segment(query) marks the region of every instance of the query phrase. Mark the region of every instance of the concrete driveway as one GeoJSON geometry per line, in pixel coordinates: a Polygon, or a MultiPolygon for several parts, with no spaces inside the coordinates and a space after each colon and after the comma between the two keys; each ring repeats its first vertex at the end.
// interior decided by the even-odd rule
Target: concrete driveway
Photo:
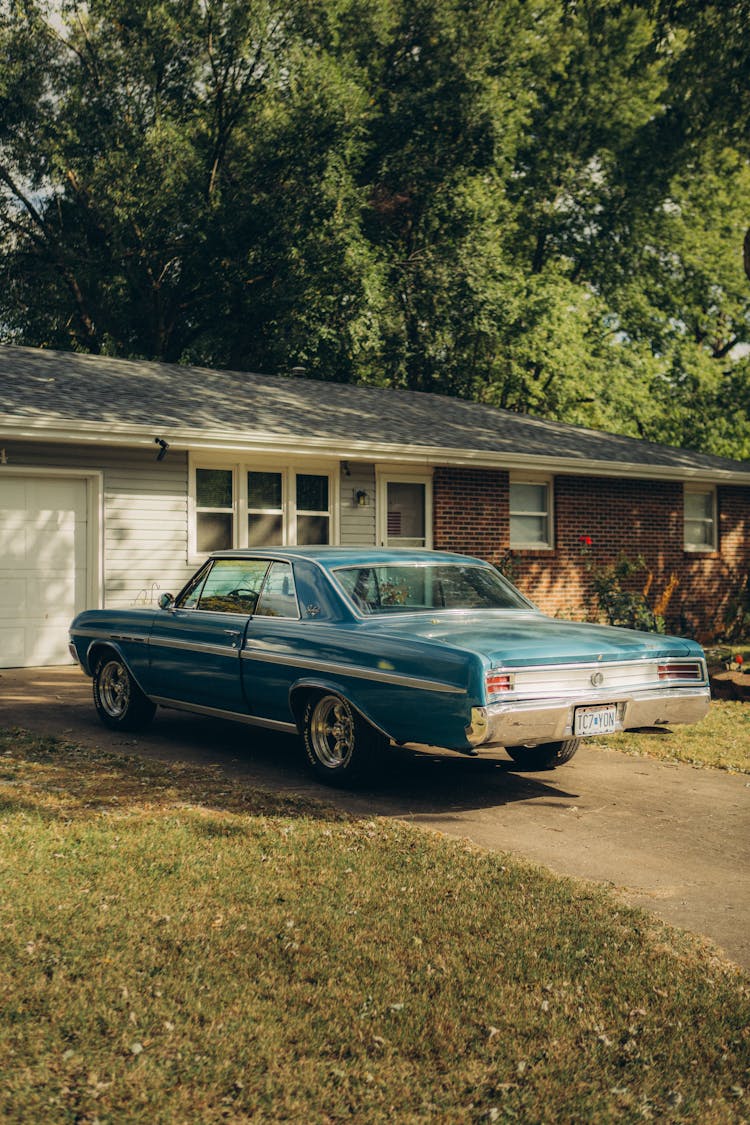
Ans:
{"type": "Polygon", "coordinates": [[[550,774],[515,774],[505,758],[474,760],[422,748],[393,753],[393,770],[376,790],[353,795],[329,790],[306,776],[297,739],[162,709],[148,732],[138,736],[109,733],[97,720],[91,700],[91,683],[75,668],[0,671],[0,727],[16,726],[57,735],[84,745],[158,759],[219,765],[228,775],[274,790],[312,795],[355,814],[394,817],[472,841],[492,850],[513,852],[563,874],[599,881],[612,886],[627,902],[648,908],[669,922],[713,939],[734,962],[750,969],[750,777],[636,758],[584,745],[571,763],[550,774]]]}

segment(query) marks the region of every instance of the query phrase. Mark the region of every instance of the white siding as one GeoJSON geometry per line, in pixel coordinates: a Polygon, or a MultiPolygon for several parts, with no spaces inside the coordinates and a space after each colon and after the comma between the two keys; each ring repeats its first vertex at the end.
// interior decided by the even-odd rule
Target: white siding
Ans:
{"type": "Polygon", "coordinates": [[[5,444],[9,470],[23,467],[97,470],[103,472],[103,566],[105,607],[155,603],[163,591],[177,592],[195,568],[187,563],[187,454],[170,450],[163,461],[156,462],[156,447],[133,450],[65,445],[5,444]]]}
{"type": "MultiPolygon", "coordinates": [[[[5,442],[9,471],[30,468],[93,470],[103,473],[103,545],[104,606],[154,605],[162,591],[176,593],[195,570],[195,563],[188,563],[188,454],[170,449],[163,461],[156,462],[156,448],[131,449],[5,442]]],[[[340,481],[340,541],[342,545],[373,545],[375,541],[375,474],[373,464],[348,462],[348,473],[342,465],[340,481]],[[356,500],[357,490],[366,492],[366,503],[361,507],[356,500]]]]}
{"type": "Polygon", "coordinates": [[[340,491],[340,545],[345,546],[370,546],[376,543],[375,507],[376,493],[375,470],[372,464],[353,462],[343,462],[341,470],[340,491]],[[357,503],[356,496],[357,491],[364,491],[366,495],[366,502],[363,507],[357,503]]]}

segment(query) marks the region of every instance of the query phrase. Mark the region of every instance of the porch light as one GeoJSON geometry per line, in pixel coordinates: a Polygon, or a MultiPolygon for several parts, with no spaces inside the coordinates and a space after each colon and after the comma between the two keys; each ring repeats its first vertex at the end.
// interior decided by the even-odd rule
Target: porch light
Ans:
{"type": "Polygon", "coordinates": [[[368,493],[364,490],[355,490],[354,497],[355,505],[361,507],[366,507],[368,500],[368,493]]]}

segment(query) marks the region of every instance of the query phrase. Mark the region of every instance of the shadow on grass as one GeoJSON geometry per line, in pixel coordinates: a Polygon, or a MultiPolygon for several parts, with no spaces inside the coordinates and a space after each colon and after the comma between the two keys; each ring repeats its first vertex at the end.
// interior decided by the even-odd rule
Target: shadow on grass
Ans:
{"type": "Polygon", "coordinates": [[[338,790],[322,785],[308,775],[299,738],[253,728],[238,724],[162,710],[145,738],[139,744],[138,753],[143,753],[143,745],[148,739],[150,753],[165,754],[170,760],[191,761],[220,766],[230,776],[283,793],[303,794],[357,815],[409,815],[415,813],[442,813],[494,807],[541,798],[571,798],[579,796],[565,789],[565,770],[531,775],[523,773],[501,754],[491,758],[470,758],[427,747],[392,748],[383,758],[383,768],[362,789],[338,790]]]}
{"type": "Polygon", "coordinates": [[[513,802],[577,796],[560,785],[561,774],[516,774],[511,763],[501,759],[471,759],[425,748],[395,748],[384,756],[382,773],[358,791],[330,789],[311,778],[305,770],[299,740],[289,735],[251,731],[243,725],[164,711],[145,734],[121,736],[115,748],[82,747],[70,742],[19,731],[15,739],[7,730],[0,738],[1,748],[45,768],[33,780],[30,774],[23,780],[46,791],[39,812],[57,803],[60,815],[84,815],[135,806],[194,804],[224,812],[276,816],[325,818],[349,816],[436,814],[507,805],[513,802]]]}

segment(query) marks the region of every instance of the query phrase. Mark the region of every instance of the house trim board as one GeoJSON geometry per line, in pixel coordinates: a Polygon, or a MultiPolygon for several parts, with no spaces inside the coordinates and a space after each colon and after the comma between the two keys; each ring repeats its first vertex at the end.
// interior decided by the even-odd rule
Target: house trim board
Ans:
{"type": "Polygon", "coordinates": [[[541,454],[464,449],[436,446],[415,446],[396,443],[361,441],[338,442],[329,438],[288,436],[274,434],[238,436],[226,431],[192,431],[156,424],[152,427],[123,427],[108,423],[104,432],[100,423],[80,423],[70,427],[55,424],[19,422],[0,416],[0,440],[23,440],[115,446],[153,448],[156,436],[162,436],[175,450],[190,451],[191,455],[215,455],[269,456],[280,458],[363,460],[384,464],[393,462],[423,468],[439,465],[509,470],[541,469],[548,473],[672,481],[696,481],[750,486],[750,464],[746,471],[714,467],[604,460],[586,457],[570,458],[541,454]]]}

